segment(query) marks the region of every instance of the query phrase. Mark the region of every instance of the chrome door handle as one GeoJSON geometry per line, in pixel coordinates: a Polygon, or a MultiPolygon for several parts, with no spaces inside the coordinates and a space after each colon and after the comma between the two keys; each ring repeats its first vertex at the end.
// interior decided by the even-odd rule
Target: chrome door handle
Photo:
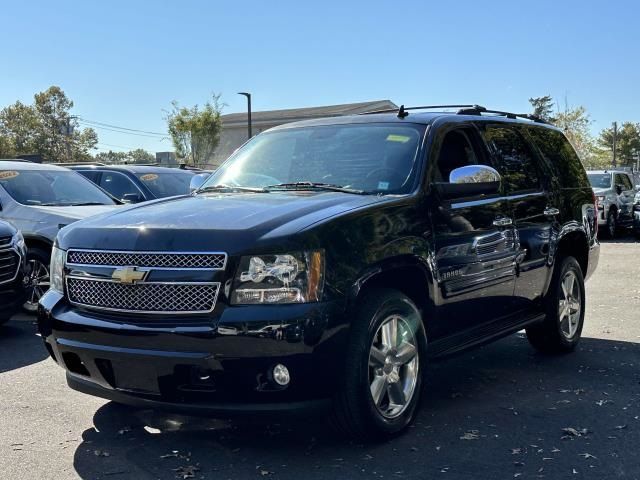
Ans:
{"type": "Polygon", "coordinates": [[[512,225],[513,223],[512,219],[508,217],[499,217],[494,220],[493,223],[494,226],[501,227],[512,225]]]}
{"type": "Polygon", "coordinates": [[[553,207],[547,207],[544,211],[544,215],[547,216],[554,216],[559,214],[560,212],[561,211],[557,208],[553,207]]]}

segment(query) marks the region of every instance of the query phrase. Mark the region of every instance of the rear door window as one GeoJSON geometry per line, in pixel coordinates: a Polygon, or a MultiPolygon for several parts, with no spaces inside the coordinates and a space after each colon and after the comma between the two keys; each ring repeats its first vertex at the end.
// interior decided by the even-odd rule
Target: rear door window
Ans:
{"type": "Polygon", "coordinates": [[[536,127],[532,126],[525,129],[540,152],[547,164],[552,170],[557,177],[562,188],[579,188],[588,187],[588,181],[585,170],[574,148],[564,135],[558,131],[543,127],[536,127]]]}
{"type": "Polygon", "coordinates": [[[535,157],[529,145],[521,134],[512,127],[503,125],[488,125],[482,129],[485,141],[491,152],[497,159],[500,164],[500,170],[507,195],[520,192],[540,190],[540,178],[535,157]]]}

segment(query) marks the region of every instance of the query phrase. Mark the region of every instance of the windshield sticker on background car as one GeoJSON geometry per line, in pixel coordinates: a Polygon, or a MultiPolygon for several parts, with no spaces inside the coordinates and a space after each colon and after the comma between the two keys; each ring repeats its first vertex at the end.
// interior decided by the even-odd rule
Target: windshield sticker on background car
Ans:
{"type": "Polygon", "coordinates": [[[389,141],[404,143],[408,142],[411,138],[409,136],[393,134],[391,134],[387,136],[386,140],[389,141]]]}
{"type": "Polygon", "coordinates": [[[142,181],[149,182],[153,181],[158,179],[158,176],[159,175],[150,173],[151,174],[146,174],[141,176],[140,178],[142,181]]]}
{"type": "Polygon", "coordinates": [[[389,186],[389,182],[385,182],[381,181],[378,184],[378,189],[381,190],[388,190],[389,186]]]}
{"type": "Polygon", "coordinates": [[[15,178],[19,176],[19,172],[15,171],[0,171],[0,180],[7,180],[15,178]]]}

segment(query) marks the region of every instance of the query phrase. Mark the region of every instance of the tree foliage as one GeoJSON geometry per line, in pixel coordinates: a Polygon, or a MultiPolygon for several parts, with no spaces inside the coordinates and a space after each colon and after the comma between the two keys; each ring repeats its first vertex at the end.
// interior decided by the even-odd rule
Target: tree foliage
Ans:
{"type": "MultiPolygon", "coordinates": [[[[623,122],[617,132],[616,147],[616,164],[620,166],[631,166],[635,164],[636,153],[640,153],[640,123],[627,122],[623,122]]],[[[606,152],[610,164],[613,158],[613,143],[614,131],[613,126],[601,130],[598,140],[598,144],[606,152]]]]}
{"type": "Polygon", "coordinates": [[[100,152],[94,156],[94,161],[107,164],[147,164],[155,162],[155,156],[151,153],[141,148],[136,149],[128,152],[117,152],[110,150],[107,152],[100,152]]]}
{"type": "Polygon", "coordinates": [[[61,88],[57,86],[51,86],[47,90],[35,94],[33,105],[26,105],[19,101],[2,109],[0,113],[0,157],[11,157],[27,154],[40,154],[46,161],[55,162],[61,162],[82,161],[90,159],[90,150],[94,149],[98,141],[96,132],[90,128],[80,129],[77,120],[70,112],[74,105],[73,101],[69,99],[61,88]]]}
{"type": "Polygon", "coordinates": [[[171,136],[177,157],[194,166],[203,166],[208,163],[220,141],[220,134],[222,129],[221,112],[223,106],[220,102],[220,95],[213,94],[211,100],[201,108],[197,105],[190,108],[180,107],[177,101],[172,102],[172,109],[166,117],[169,132],[171,136]]]}
{"type": "Polygon", "coordinates": [[[539,118],[543,119],[552,123],[555,121],[555,117],[553,116],[554,104],[553,98],[549,95],[546,95],[541,97],[532,97],[527,101],[532,105],[533,109],[533,115],[539,118]]]}

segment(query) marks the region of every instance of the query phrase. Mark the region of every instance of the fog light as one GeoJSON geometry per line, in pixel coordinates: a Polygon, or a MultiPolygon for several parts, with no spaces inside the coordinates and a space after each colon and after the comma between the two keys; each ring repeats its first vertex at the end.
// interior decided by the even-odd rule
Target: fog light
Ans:
{"type": "Polygon", "coordinates": [[[272,374],[274,380],[277,384],[281,386],[285,386],[289,384],[290,380],[290,375],[287,367],[281,364],[277,364],[273,369],[272,374]]]}

